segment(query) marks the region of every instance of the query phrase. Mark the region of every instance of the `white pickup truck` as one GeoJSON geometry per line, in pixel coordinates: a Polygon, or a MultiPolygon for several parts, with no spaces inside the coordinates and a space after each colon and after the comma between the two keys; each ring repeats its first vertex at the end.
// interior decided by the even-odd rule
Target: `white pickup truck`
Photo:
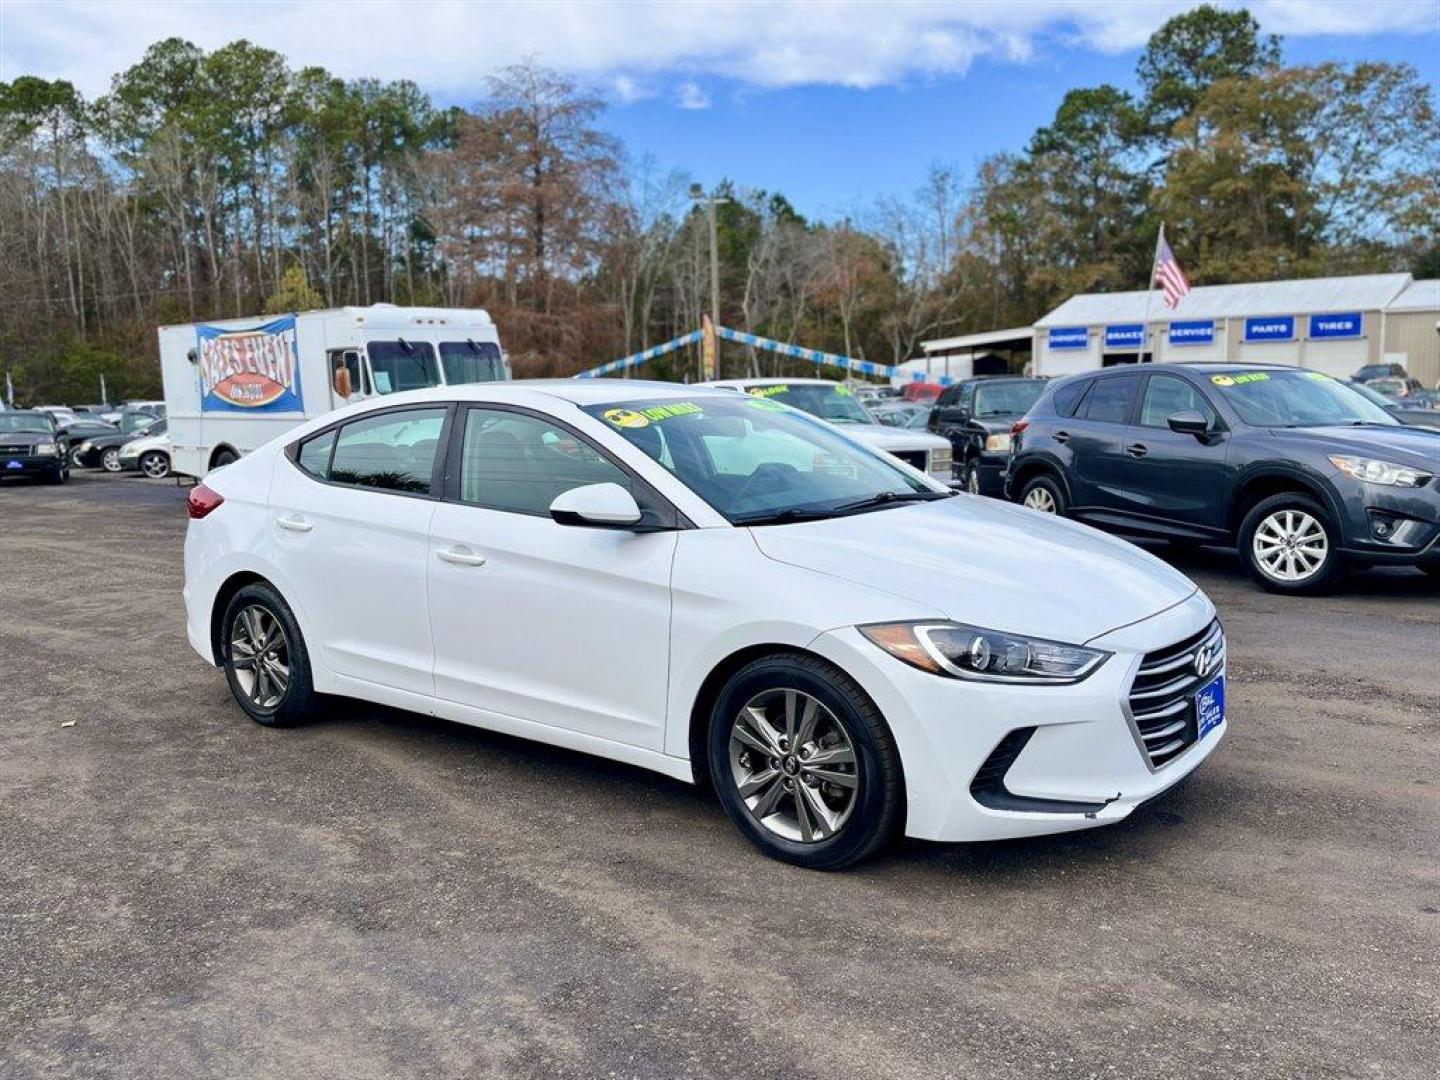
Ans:
{"type": "Polygon", "coordinates": [[[394,392],[438,385],[507,380],[512,376],[492,320],[483,309],[453,309],[376,304],[159,327],[159,344],[174,471],[199,478],[309,419],[339,407],[394,392]]]}
{"type": "Polygon", "coordinates": [[[926,432],[889,427],[876,423],[846,385],[828,380],[808,378],[788,379],[756,379],[715,380],[704,384],[774,399],[837,425],[858,440],[892,455],[943,483],[952,484],[952,447],[949,440],[926,432]]]}

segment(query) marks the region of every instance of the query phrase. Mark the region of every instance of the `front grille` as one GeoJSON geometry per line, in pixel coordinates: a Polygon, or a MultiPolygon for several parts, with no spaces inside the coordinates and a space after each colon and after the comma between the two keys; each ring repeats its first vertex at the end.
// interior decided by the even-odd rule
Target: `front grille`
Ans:
{"type": "Polygon", "coordinates": [[[28,445],[0,445],[0,454],[16,456],[28,456],[32,448],[28,445]]]}
{"type": "Polygon", "coordinates": [[[1197,726],[1194,695],[1222,666],[1225,654],[1225,641],[1220,622],[1216,620],[1203,630],[1177,643],[1144,656],[1129,693],[1129,706],[1142,747],[1151,765],[1157,768],[1168,763],[1197,740],[1197,726]],[[1196,659],[1203,649],[1211,658],[1203,676],[1197,672],[1196,659]]]}
{"type": "Polygon", "coordinates": [[[893,455],[909,465],[923,472],[927,470],[927,452],[923,451],[892,451],[893,455]]]}

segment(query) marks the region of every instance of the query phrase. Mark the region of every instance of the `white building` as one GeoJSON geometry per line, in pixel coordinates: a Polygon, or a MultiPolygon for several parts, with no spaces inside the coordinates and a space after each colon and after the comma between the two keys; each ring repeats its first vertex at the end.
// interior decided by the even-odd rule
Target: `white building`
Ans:
{"type": "Polygon", "coordinates": [[[1399,273],[1196,287],[1173,311],[1165,307],[1159,290],[1075,296],[1036,322],[1032,335],[1035,374],[1057,376],[1140,359],[1290,363],[1348,378],[1366,363],[1399,362],[1428,387],[1440,381],[1440,281],[1414,281],[1410,274],[1399,273]]]}

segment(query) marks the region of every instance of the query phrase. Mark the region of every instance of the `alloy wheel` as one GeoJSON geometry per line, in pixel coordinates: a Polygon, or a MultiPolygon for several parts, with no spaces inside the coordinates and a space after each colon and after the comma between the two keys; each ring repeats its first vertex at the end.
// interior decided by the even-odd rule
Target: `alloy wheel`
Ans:
{"type": "Polygon", "coordinates": [[[121,466],[119,460],[119,452],[117,448],[112,448],[104,451],[101,460],[101,464],[105,471],[113,473],[117,473],[121,471],[121,466]]]}
{"type": "Polygon", "coordinates": [[[1280,582],[1295,583],[1306,581],[1320,571],[1328,554],[1328,536],[1322,524],[1308,512],[1296,509],[1280,509],[1264,518],[1256,528],[1252,541],[1252,551],[1257,564],[1266,575],[1280,582]]]}
{"type": "Polygon", "coordinates": [[[232,624],[229,655],[231,668],[241,689],[252,704],[261,709],[275,708],[284,699],[290,680],[290,662],[289,643],[282,625],[272,612],[259,605],[251,605],[241,610],[232,624]]]}
{"type": "Polygon", "coordinates": [[[140,463],[140,467],[147,477],[154,478],[164,478],[169,473],[169,464],[162,454],[151,454],[145,456],[140,463]]]}
{"type": "Polygon", "coordinates": [[[1035,486],[1024,495],[1023,506],[1045,513],[1053,514],[1057,512],[1056,502],[1051,492],[1043,486],[1035,486]]]}
{"type": "Polygon", "coordinates": [[[814,843],[833,837],[845,824],[857,803],[860,781],[856,751],[848,733],[833,712],[813,696],[799,690],[784,688],[765,690],[751,699],[733,719],[729,741],[731,773],[741,799],[757,822],[770,833],[793,842],[814,843]]]}

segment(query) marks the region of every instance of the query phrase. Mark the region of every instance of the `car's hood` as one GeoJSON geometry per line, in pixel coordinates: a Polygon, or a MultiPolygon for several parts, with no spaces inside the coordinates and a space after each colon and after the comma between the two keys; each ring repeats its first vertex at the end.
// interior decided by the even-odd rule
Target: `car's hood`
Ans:
{"type": "Polygon", "coordinates": [[[1428,428],[1398,425],[1359,426],[1355,425],[1330,426],[1278,429],[1277,434],[1319,444],[1318,448],[1335,452],[1382,458],[1392,462],[1434,472],[1440,469],[1440,434],[1428,428]]]}
{"type": "Polygon", "coordinates": [[[922,431],[901,429],[878,424],[843,423],[834,425],[837,429],[866,444],[885,451],[926,451],[936,449],[947,449],[951,446],[947,439],[922,431]]]}
{"type": "Polygon", "coordinates": [[[1188,578],[1142,549],[1079,524],[994,500],[961,494],[947,499],[820,521],[751,529],[758,546],[768,557],[912,599],[920,616],[937,610],[955,620],[989,628],[1078,643],[1155,614],[1187,599],[1197,588],[1188,578]]]}
{"type": "Polygon", "coordinates": [[[169,438],[167,434],[159,436],[149,436],[132,439],[124,443],[123,450],[129,455],[139,454],[154,449],[169,449],[169,438]]]}
{"type": "Polygon", "coordinates": [[[38,443],[54,441],[58,437],[55,433],[42,432],[16,431],[18,432],[0,432],[0,445],[32,447],[38,443]]]}

